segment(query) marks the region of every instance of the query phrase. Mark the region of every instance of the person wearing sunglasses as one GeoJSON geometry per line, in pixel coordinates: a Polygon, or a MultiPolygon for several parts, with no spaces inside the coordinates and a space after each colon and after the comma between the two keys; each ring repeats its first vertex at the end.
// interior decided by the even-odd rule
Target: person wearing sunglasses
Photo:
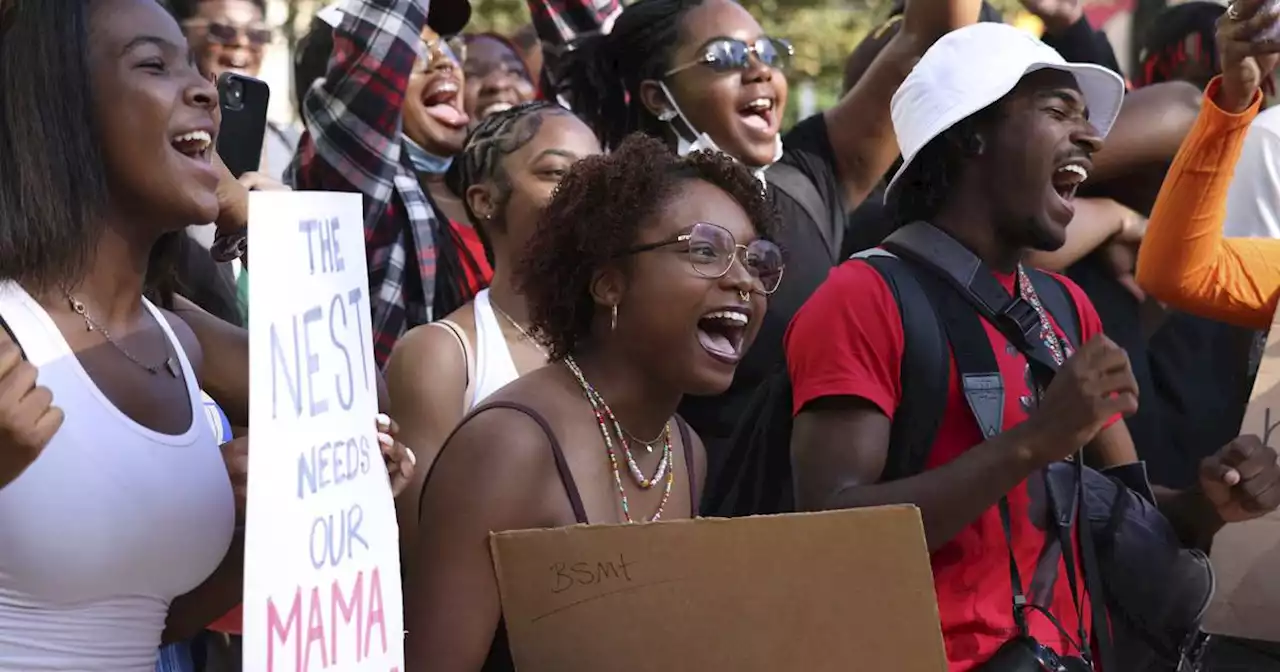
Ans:
{"type": "Polygon", "coordinates": [[[489,532],[582,524],[615,524],[695,517],[706,471],[703,444],[675,413],[682,395],[719,393],[729,386],[738,363],[756,335],[770,295],[783,277],[782,254],[770,237],[777,218],[750,172],[719,152],[698,152],[679,159],[655,139],[637,136],[608,154],[583,158],[562,178],[515,270],[515,282],[527,302],[532,332],[553,362],[512,381],[470,413],[447,440],[425,479],[414,560],[406,567],[406,661],[411,668],[447,672],[512,670],[488,545],[489,532]]]}
{"type": "Polygon", "coordinates": [[[635,130],[663,140],[681,155],[697,149],[720,149],[757,174],[785,224],[779,232],[779,242],[788,252],[792,270],[769,305],[756,344],[744,360],[728,392],[713,399],[688,398],[681,411],[708,442],[713,478],[753,394],[770,375],[782,370],[782,339],[788,322],[841,257],[848,212],[863,202],[898,155],[889,115],[889,100],[913,62],[937,37],[978,17],[980,0],[913,0],[906,8],[902,30],[874,63],[864,82],[831,109],[802,121],[784,136],[780,133],[788,96],[787,68],[795,49],[783,36],[769,35],[745,7],[730,0],[640,0],[624,9],[608,33],[582,38],[566,56],[555,78],[568,105],[594,128],[607,149],[616,146],[635,130]]]}
{"type": "MultiPolygon", "coordinates": [[[[266,50],[275,40],[276,32],[266,21],[266,0],[170,0],[173,11],[190,43],[201,71],[215,80],[224,73],[229,72],[257,78],[260,74],[266,50]]],[[[259,172],[279,182],[296,148],[300,134],[294,127],[268,120],[259,172]]]]}

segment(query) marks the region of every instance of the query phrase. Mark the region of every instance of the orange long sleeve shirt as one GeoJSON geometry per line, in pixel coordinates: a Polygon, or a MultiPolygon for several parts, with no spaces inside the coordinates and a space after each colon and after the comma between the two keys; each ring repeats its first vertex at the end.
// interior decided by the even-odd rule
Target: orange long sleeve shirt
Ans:
{"type": "Polygon", "coordinates": [[[1280,297],[1280,240],[1253,238],[1224,239],[1227,193],[1250,124],[1260,109],[1260,97],[1246,112],[1230,114],[1214,104],[1213,95],[1221,82],[1217,78],[1209,85],[1196,123],[1182,145],[1166,177],[1150,217],[1138,258],[1137,281],[1146,292],[1178,310],[1244,327],[1269,329],[1280,297]]]}

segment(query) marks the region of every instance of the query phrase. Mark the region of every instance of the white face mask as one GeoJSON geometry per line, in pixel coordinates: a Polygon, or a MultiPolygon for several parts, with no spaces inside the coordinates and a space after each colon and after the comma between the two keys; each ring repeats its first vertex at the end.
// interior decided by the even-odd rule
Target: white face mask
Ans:
{"type": "MultiPolygon", "coordinates": [[[[674,112],[674,116],[670,119],[665,120],[671,127],[677,139],[677,154],[682,157],[692,152],[702,150],[718,151],[726,154],[707,133],[701,132],[691,141],[687,139],[676,122],[678,118],[685,127],[695,132],[697,131],[682,111],[664,82],[658,82],[674,112]]],[[[778,161],[783,156],[783,146],[781,135],[777,134],[775,138],[775,150],[770,165],[778,161]]],[[[753,169],[753,173],[761,182],[765,182],[764,174],[769,165],[753,169]]]]}

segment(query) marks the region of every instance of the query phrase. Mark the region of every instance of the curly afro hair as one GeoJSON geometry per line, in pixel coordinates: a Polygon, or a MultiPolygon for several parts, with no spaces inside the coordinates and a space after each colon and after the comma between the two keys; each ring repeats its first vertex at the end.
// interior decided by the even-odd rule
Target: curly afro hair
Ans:
{"type": "Polygon", "coordinates": [[[721,152],[699,151],[679,158],[660,140],[637,133],[624,141],[613,153],[581,159],[564,177],[540,218],[536,232],[516,270],[515,283],[528,302],[534,335],[548,346],[554,362],[574,353],[589,334],[595,309],[589,286],[596,271],[633,248],[643,227],[658,215],[686,179],[703,180],[722,189],[744,209],[758,236],[769,239],[777,226],[777,212],[766,198],[761,183],[748,169],[721,152]]]}

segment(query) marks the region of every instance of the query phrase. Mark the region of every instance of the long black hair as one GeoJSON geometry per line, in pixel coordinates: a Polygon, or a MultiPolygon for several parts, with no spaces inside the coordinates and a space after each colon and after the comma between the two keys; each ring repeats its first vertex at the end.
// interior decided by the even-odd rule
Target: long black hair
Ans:
{"type": "Polygon", "coordinates": [[[681,21],[688,11],[702,4],[703,0],[641,0],[623,9],[611,32],[587,37],[563,59],[555,81],[572,109],[596,132],[604,149],[615,149],[625,137],[637,131],[663,139],[668,125],[655,117],[641,102],[640,85],[647,80],[661,80],[671,67],[671,57],[680,36],[681,21]]]}
{"type": "Polygon", "coordinates": [[[468,215],[476,225],[476,230],[483,245],[486,256],[491,265],[495,263],[488,227],[500,232],[505,229],[506,223],[502,215],[511,194],[510,182],[501,165],[503,159],[527,144],[539,131],[544,114],[569,114],[570,112],[557,104],[544,101],[530,101],[513,107],[485,118],[469,133],[462,152],[455,158],[446,175],[446,184],[462,201],[468,215]],[[477,216],[466,197],[467,189],[486,180],[495,182],[498,192],[494,217],[486,221],[477,216]]]}
{"type": "Polygon", "coordinates": [[[0,34],[0,269],[0,279],[13,280],[44,290],[82,277],[102,229],[99,215],[108,203],[108,184],[93,111],[88,54],[89,3],[80,0],[47,0],[11,2],[0,0],[3,30],[0,34]]]}

